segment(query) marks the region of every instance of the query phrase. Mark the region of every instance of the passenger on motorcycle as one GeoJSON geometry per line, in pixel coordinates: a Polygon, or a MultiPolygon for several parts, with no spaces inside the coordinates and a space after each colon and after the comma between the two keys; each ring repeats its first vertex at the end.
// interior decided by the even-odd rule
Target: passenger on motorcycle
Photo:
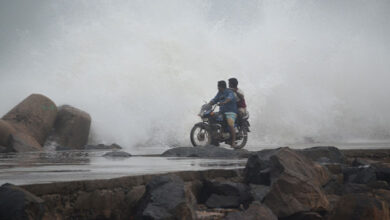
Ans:
{"type": "Polygon", "coordinates": [[[231,147],[235,148],[235,145],[236,135],[234,127],[235,121],[237,117],[237,102],[233,91],[229,89],[227,89],[227,86],[225,81],[218,81],[218,91],[217,95],[208,103],[211,105],[218,103],[219,103],[220,108],[220,112],[224,114],[226,116],[227,122],[232,139],[231,147]]]}
{"type": "Polygon", "coordinates": [[[229,81],[229,89],[233,90],[235,94],[237,103],[238,113],[240,119],[242,119],[247,113],[246,107],[247,107],[243,91],[241,89],[237,88],[238,84],[238,80],[235,78],[231,78],[227,81],[229,81]]]}

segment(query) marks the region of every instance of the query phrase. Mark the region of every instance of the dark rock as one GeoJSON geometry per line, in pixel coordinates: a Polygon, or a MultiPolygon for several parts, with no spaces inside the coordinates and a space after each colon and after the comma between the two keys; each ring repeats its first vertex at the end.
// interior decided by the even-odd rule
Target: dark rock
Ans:
{"type": "MultiPolygon", "coordinates": [[[[53,126],[57,115],[57,108],[54,102],[48,98],[42,95],[36,94],[32,94],[16,106],[3,117],[3,120],[7,122],[15,129],[17,133],[20,133],[19,138],[33,139],[41,146],[43,145],[53,126]]],[[[28,142],[26,139],[24,142],[28,142]]]]}
{"type": "Polygon", "coordinates": [[[11,219],[9,220],[16,219],[40,219],[43,217],[45,210],[44,201],[32,194],[16,186],[9,184],[5,184],[0,187],[0,219],[11,219]]]}
{"type": "Polygon", "coordinates": [[[390,183],[390,169],[389,165],[381,164],[376,164],[372,166],[376,167],[375,168],[375,171],[377,180],[382,180],[387,182],[390,183]]]}
{"type": "Polygon", "coordinates": [[[360,220],[365,220],[369,219],[372,220],[389,220],[389,208],[387,203],[368,194],[349,194],[341,197],[338,203],[334,209],[330,214],[329,219],[336,220],[343,220],[347,219],[360,220]]]}
{"type": "Polygon", "coordinates": [[[299,152],[314,161],[322,163],[344,163],[345,161],[345,157],[343,153],[337,148],[333,146],[317,146],[319,147],[305,148],[307,149],[298,150],[299,152]]]}
{"type": "MultiPolygon", "coordinates": [[[[341,197],[340,195],[331,194],[327,194],[327,197],[330,205],[330,209],[328,210],[333,210],[336,206],[341,197]]],[[[326,215],[329,213],[325,213],[326,215]]]]}
{"type": "Polygon", "coordinates": [[[363,159],[359,158],[355,158],[352,162],[352,166],[357,167],[363,166],[367,166],[371,165],[371,162],[368,160],[363,159]]]}
{"type": "Polygon", "coordinates": [[[132,155],[126,152],[122,151],[115,151],[111,152],[108,152],[103,155],[103,157],[117,157],[124,158],[131,157],[132,155]]]}
{"type": "Polygon", "coordinates": [[[256,184],[266,185],[270,185],[271,183],[270,169],[271,163],[269,157],[276,151],[264,150],[260,151],[255,154],[251,155],[248,159],[245,169],[245,178],[246,182],[256,184]]]}
{"type": "Polygon", "coordinates": [[[152,179],[146,186],[146,191],[144,195],[141,199],[138,206],[137,211],[137,219],[196,219],[194,205],[190,202],[194,200],[191,197],[194,195],[188,194],[189,192],[185,190],[184,182],[180,178],[176,176],[159,176],[152,179]]]}
{"type": "Polygon", "coordinates": [[[58,113],[54,126],[54,131],[51,135],[50,139],[59,144],[57,145],[68,147],[75,149],[82,149],[87,143],[90,130],[91,118],[89,114],[83,111],[68,105],[60,106],[58,113]]]}
{"type": "Polygon", "coordinates": [[[371,188],[366,184],[365,184],[347,183],[342,186],[343,194],[348,194],[365,193],[371,191],[371,188]]]}
{"type": "Polygon", "coordinates": [[[238,220],[236,219],[245,220],[276,220],[278,219],[272,211],[266,206],[258,202],[253,202],[249,207],[248,209],[242,212],[233,212],[228,214],[224,219],[225,220],[238,220]]]}
{"type": "MultiPolygon", "coordinates": [[[[271,169],[268,167],[263,169],[264,165],[261,160],[257,160],[257,156],[253,155],[248,159],[245,170],[245,176],[246,182],[251,183],[270,186],[271,182],[271,169]]],[[[268,165],[269,164],[265,165],[268,166],[268,165]]]]}
{"type": "Polygon", "coordinates": [[[337,180],[337,179],[333,179],[327,183],[323,188],[323,189],[326,194],[330,194],[341,195],[344,193],[344,188],[343,183],[337,180]]]}
{"type": "Polygon", "coordinates": [[[326,157],[321,157],[316,160],[314,161],[321,164],[328,164],[332,163],[331,159],[330,159],[326,157]]]}
{"type": "Polygon", "coordinates": [[[192,191],[191,192],[194,196],[197,202],[202,200],[202,196],[203,182],[199,180],[192,180],[194,181],[186,182],[186,190],[192,191]]]}
{"type": "Polygon", "coordinates": [[[137,207],[138,203],[143,196],[145,192],[146,188],[144,185],[140,185],[142,186],[137,186],[132,188],[126,195],[128,197],[125,199],[127,207],[125,207],[131,211],[137,207]]]}
{"type": "Polygon", "coordinates": [[[373,193],[375,197],[383,201],[387,202],[388,205],[390,205],[390,190],[378,189],[376,191],[375,189],[373,193]]]}
{"type": "Polygon", "coordinates": [[[228,181],[210,181],[206,180],[203,185],[202,194],[200,202],[206,201],[205,203],[207,207],[214,208],[238,208],[242,204],[247,207],[251,201],[250,188],[245,184],[228,181]]]}
{"type": "Polygon", "coordinates": [[[87,145],[83,148],[86,150],[118,150],[123,148],[117,144],[113,143],[115,144],[107,145],[103,144],[93,145],[87,145]]]}
{"type": "Polygon", "coordinates": [[[249,156],[250,154],[251,153],[245,150],[232,150],[210,145],[211,146],[199,147],[181,147],[175,148],[165,151],[162,155],[162,156],[169,157],[190,157],[211,158],[245,158],[249,156]]]}
{"type": "Polygon", "coordinates": [[[324,219],[322,215],[316,212],[301,212],[285,218],[281,218],[281,220],[320,220],[324,219]]]}
{"type": "Polygon", "coordinates": [[[374,181],[369,183],[366,185],[373,189],[381,189],[390,190],[390,188],[389,184],[385,181],[374,181]]]}
{"type": "Polygon", "coordinates": [[[346,182],[362,184],[366,184],[372,181],[375,181],[376,179],[376,169],[370,166],[362,166],[360,167],[351,167],[343,168],[344,180],[346,182]]]}
{"type": "Polygon", "coordinates": [[[120,219],[124,218],[125,214],[124,213],[129,204],[124,204],[125,197],[125,193],[123,191],[110,189],[106,189],[104,190],[98,190],[91,192],[79,192],[76,201],[74,202],[74,206],[77,207],[77,211],[74,213],[74,216],[81,216],[85,219],[120,219]],[[83,214],[88,212],[88,215],[83,214]]]}
{"type": "Polygon", "coordinates": [[[294,213],[312,211],[322,211],[328,209],[329,203],[321,187],[330,180],[328,171],[323,167],[313,162],[306,157],[293,150],[286,148],[280,148],[278,149],[260,153],[249,157],[245,170],[245,178],[248,183],[261,184],[265,181],[258,177],[261,170],[270,169],[269,172],[270,191],[264,199],[264,203],[280,218],[290,216],[294,213]]]}
{"type": "Polygon", "coordinates": [[[240,205],[239,197],[237,196],[221,195],[215,194],[211,194],[211,195],[207,200],[205,204],[208,208],[238,208],[240,205]]]}
{"type": "Polygon", "coordinates": [[[252,197],[254,201],[257,201],[262,202],[263,200],[270,190],[270,188],[269,186],[261,185],[250,184],[250,192],[252,197]]]}
{"type": "Polygon", "coordinates": [[[333,174],[342,174],[343,165],[339,164],[325,164],[324,166],[333,174]]]}

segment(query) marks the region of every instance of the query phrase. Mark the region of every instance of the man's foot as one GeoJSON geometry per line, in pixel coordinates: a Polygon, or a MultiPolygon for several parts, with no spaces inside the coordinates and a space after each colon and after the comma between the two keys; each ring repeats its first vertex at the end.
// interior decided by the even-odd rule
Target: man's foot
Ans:
{"type": "Polygon", "coordinates": [[[236,149],[238,149],[236,143],[235,142],[231,144],[231,148],[236,149]]]}

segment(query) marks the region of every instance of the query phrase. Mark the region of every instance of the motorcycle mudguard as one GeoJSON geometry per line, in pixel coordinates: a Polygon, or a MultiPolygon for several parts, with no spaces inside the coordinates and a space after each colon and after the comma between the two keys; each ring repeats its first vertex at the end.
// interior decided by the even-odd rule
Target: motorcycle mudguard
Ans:
{"type": "Polygon", "coordinates": [[[250,125],[249,121],[244,121],[244,126],[247,132],[250,132],[250,128],[249,130],[250,125]]]}
{"type": "Polygon", "coordinates": [[[198,122],[200,123],[197,123],[193,126],[198,126],[204,129],[208,129],[209,127],[209,125],[203,122],[198,122]]]}

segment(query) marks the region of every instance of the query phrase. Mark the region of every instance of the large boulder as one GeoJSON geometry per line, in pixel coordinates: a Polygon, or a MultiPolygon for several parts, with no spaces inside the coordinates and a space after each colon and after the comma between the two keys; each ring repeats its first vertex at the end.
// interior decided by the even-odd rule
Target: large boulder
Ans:
{"type": "Polygon", "coordinates": [[[169,157],[189,157],[210,158],[245,158],[249,156],[250,154],[251,153],[245,150],[233,150],[215,146],[211,145],[210,146],[200,147],[179,147],[168,150],[163,153],[162,156],[169,157]]]}
{"type": "Polygon", "coordinates": [[[25,142],[30,142],[27,140],[33,138],[41,146],[43,145],[47,137],[51,131],[55,121],[57,114],[57,108],[54,102],[48,98],[42,95],[38,94],[32,94],[16,106],[5,115],[3,116],[3,120],[7,122],[16,130],[18,138],[22,139],[26,138],[25,142]]]}
{"type": "Polygon", "coordinates": [[[344,163],[346,159],[345,158],[344,154],[337,148],[333,146],[317,146],[319,147],[305,148],[307,149],[297,150],[297,151],[312,160],[317,162],[326,163],[344,163]]]}
{"type": "Polygon", "coordinates": [[[0,120],[0,146],[8,146],[10,143],[10,139],[12,134],[16,132],[14,128],[7,122],[1,119],[0,120]]]}
{"type": "Polygon", "coordinates": [[[248,183],[259,184],[265,184],[269,183],[270,187],[270,191],[265,197],[263,201],[279,218],[283,217],[287,217],[299,212],[316,211],[323,211],[328,209],[329,203],[321,187],[329,181],[330,177],[327,170],[299,153],[286,147],[287,148],[280,148],[275,150],[261,151],[249,158],[245,170],[245,178],[248,183]]]}
{"type": "Polygon", "coordinates": [[[248,206],[251,200],[250,189],[246,184],[229,181],[206,180],[203,184],[203,187],[201,195],[201,202],[205,202],[205,205],[210,208],[237,208],[241,205],[248,206]]]}
{"type": "Polygon", "coordinates": [[[360,193],[358,194],[351,194],[341,197],[339,201],[334,209],[330,214],[329,219],[336,220],[344,220],[348,219],[359,220],[368,220],[366,219],[375,220],[389,220],[389,210],[388,203],[377,198],[376,198],[369,194],[360,193]]]}
{"type": "Polygon", "coordinates": [[[59,108],[58,114],[55,123],[54,127],[54,131],[50,138],[50,139],[58,144],[58,145],[75,149],[83,149],[87,143],[90,130],[91,122],[91,118],[89,114],[83,111],[68,105],[64,105],[59,108]]]}
{"type": "Polygon", "coordinates": [[[242,212],[233,212],[228,214],[224,219],[225,220],[238,220],[236,219],[245,220],[275,220],[279,219],[275,215],[268,207],[264,205],[259,202],[255,202],[250,205],[248,209],[242,212]]]}
{"type": "Polygon", "coordinates": [[[45,210],[44,201],[38,197],[25,190],[13,185],[9,184],[5,184],[0,187],[0,219],[7,219],[11,220],[13,219],[17,220],[28,219],[40,219],[43,217],[45,210]]]}
{"type": "Polygon", "coordinates": [[[191,192],[185,189],[185,185],[183,181],[177,176],[172,176],[167,175],[163,176],[158,176],[154,178],[146,185],[146,189],[145,193],[139,202],[137,209],[137,214],[136,219],[196,219],[195,208],[195,201],[193,196],[191,192]]]}

